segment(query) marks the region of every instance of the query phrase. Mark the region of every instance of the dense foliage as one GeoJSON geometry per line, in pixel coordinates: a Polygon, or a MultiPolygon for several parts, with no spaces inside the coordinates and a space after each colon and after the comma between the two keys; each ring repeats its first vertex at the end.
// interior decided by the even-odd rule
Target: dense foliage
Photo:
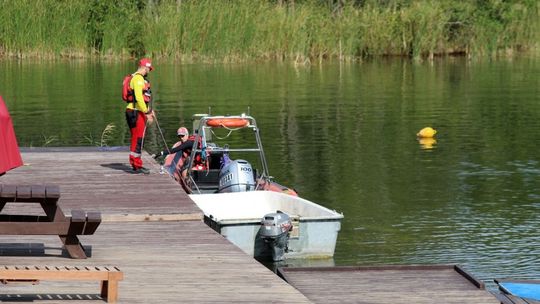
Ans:
{"type": "Polygon", "coordinates": [[[462,1],[438,0],[187,0],[0,0],[2,7],[0,11],[0,53],[5,56],[68,57],[82,57],[103,56],[126,57],[146,55],[193,61],[206,60],[237,61],[251,59],[268,59],[308,61],[336,58],[347,60],[387,55],[408,56],[418,58],[449,54],[462,54],[472,56],[489,56],[537,49],[540,31],[539,5],[537,0],[480,0],[462,1]]]}

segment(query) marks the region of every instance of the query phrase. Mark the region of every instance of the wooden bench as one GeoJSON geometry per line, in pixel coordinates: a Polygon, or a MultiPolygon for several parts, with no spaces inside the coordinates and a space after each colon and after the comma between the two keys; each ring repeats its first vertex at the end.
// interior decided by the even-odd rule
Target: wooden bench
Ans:
{"type": "Polygon", "coordinates": [[[0,214],[0,235],[58,235],[62,242],[70,257],[81,259],[87,258],[86,253],[77,236],[94,234],[101,222],[101,214],[98,212],[85,212],[81,210],[72,210],[72,217],[66,217],[58,204],[60,196],[60,191],[58,186],[51,186],[33,185],[29,186],[15,185],[4,185],[0,184],[0,213],[7,203],[39,203],[46,216],[24,215],[15,214],[17,215],[0,214]]]}
{"type": "Polygon", "coordinates": [[[91,281],[96,280],[101,281],[101,289],[100,294],[102,298],[108,302],[115,303],[118,297],[118,281],[123,280],[123,273],[116,267],[105,267],[87,266],[83,267],[69,266],[0,266],[0,282],[7,284],[14,282],[29,282],[34,284],[42,280],[65,281],[91,281]]]}

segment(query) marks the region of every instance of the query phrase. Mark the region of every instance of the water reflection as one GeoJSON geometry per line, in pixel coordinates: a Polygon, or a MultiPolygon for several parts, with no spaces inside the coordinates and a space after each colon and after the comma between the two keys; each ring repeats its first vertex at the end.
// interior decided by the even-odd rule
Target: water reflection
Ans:
{"type": "Polygon", "coordinates": [[[429,149],[433,149],[437,143],[437,140],[433,138],[418,138],[418,141],[422,149],[429,150],[429,149]]]}

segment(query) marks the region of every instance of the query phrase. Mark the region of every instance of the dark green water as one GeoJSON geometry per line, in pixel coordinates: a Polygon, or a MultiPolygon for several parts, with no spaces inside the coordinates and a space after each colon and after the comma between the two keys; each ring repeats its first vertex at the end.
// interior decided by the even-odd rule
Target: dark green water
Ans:
{"type": "MultiPolygon", "coordinates": [[[[540,278],[540,158],[538,150],[540,139],[540,62],[536,59],[521,59],[512,61],[468,62],[463,59],[446,59],[432,63],[416,64],[406,61],[392,60],[340,66],[336,64],[304,67],[270,64],[233,65],[181,65],[156,62],[156,69],[151,76],[159,121],[168,142],[172,144],[177,127],[189,122],[192,114],[208,112],[209,105],[213,114],[237,114],[248,111],[259,120],[271,173],[277,180],[298,190],[301,196],[344,213],[345,217],[333,261],[320,262],[339,265],[458,263],[485,281],[498,277],[540,278]],[[438,129],[435,145],[422,146],[414,135],[426,125],[438,129]]],[[[12,114],[20,146],[64,146],[100,144],[102,131],[111,122],[117,127],[107,140],[107,145],[128,145],[128,131],[124,120],[120,89],[123,76],[134,69],[131,63],[85,63],[67,62],[23,63],[5,61],[1,63],[0,90],[12,114]]],[[[151,153],[162,148],[158,128],[150,127],[145,145],[151,153]]]]}

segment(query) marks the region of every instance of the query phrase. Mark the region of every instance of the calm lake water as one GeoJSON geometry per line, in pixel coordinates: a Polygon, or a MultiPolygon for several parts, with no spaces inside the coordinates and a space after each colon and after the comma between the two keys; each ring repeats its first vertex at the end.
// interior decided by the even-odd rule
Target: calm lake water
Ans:
{"type": "MultiPolygon", "coordinates": [[[[487,281],[497,277],[540,278],[540,60],[534,59],[473,62],[458,58],[419,64],[400,60],[380,61],[349,65],[295,66],[282,64],[208,65],[186,65],[157,62],[151,77],[159,123],[169,144],[173,144],[176,129],[183,124],[190,125],[190,116],[197,113],[228,114],[249,113],[258,119],[271,173],[280,182],[294,187],[304,197],[345,214],[334,260],[301,262],[306,264],[335,265],[408,264],[458,263],[478,277],[487,281]],[[439,130],[435,142],[419,143],[414,134],[427,125],[439,130]]],[[[88,62],[31,62],[1,61],[0,93],[4,98],[13,117],[20,146],[65,146],[98,145],[102,142],[102,132],[108,124],[114,124],[114,131],[103,139],[107,145],[128,145],[128,135],[120,93],[122,77],[134,70],[134,63],[88,62]]],[[[144,147],[152,153],[163,147],[157,128],[150,127],[144,147]]]]}

